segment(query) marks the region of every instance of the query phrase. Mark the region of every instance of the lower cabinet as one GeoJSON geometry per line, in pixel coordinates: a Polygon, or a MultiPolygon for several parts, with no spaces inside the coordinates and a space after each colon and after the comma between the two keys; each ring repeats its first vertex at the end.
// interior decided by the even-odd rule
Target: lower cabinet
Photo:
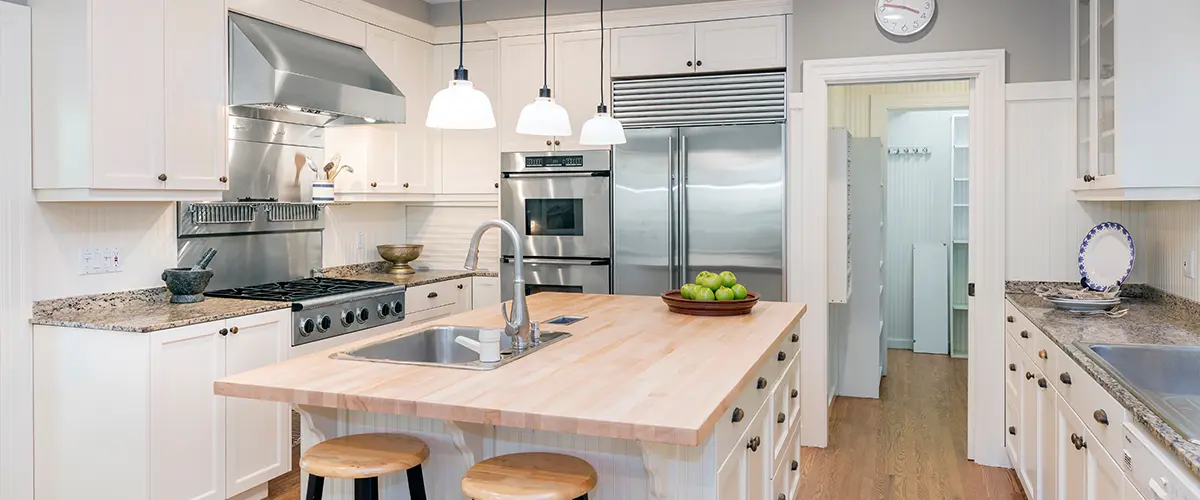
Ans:
{"type": "Polygon", "coordinates": [[[405,291],[405,324],[419,324],[433,321],[471,310],[472,296],[472,278],[469,277],[410,287],[405,291]]]}
{"type": "Polygon", "coordinates": [[[290,335],[291,311],[282,310],[147,333],[134,333],[37,326],[34,334],[35,382],[35,484],[39,500],[77,499],[150,500],[222,500],[240,495],[265,495],[267,481],[290,470],[290,410],[285,404],[221,397],[212,393],[215,379],[286,360],[290,335]]]}
{"type": "Polygon", "coordinates": [[[501,302],[501,296],[499,278],[495,277],[478,276],[471,279],[472,287],[472,292],[471,309],[478,309],[486,307],[493,307],[501,302]]]}

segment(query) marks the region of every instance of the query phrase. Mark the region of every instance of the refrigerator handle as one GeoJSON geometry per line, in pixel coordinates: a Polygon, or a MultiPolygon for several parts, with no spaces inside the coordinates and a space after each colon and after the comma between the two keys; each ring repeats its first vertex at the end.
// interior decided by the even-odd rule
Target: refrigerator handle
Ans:
{"type": "MultiPolygon", "coordinates": [[[[669,217],[668,240],[668,274],[669,280],[668,289],[673,288],[680,284],[677,257],[679,251],[677,238],[677,221],[675,217],[669,217]]],[[[668,202],[668,214],[675,214],[677,207],[675,190],[677,185],[677,170],[674,139],[673,134],[667,136],[668,142],[669,180],[668,187],[669,191],[668,202]]]]}
{"type": "Polygon", "coordinates": [[[678,257],[679,261],[678,270],[680,284],[690,282],[687,267],[688,237],[687,182],[687,136],[681,133],[681,144],[678,156],[679,168],[679,178],[677,184],[679,192],[679,206],[676,215],[679,234],[677,235],[678,257]]]}

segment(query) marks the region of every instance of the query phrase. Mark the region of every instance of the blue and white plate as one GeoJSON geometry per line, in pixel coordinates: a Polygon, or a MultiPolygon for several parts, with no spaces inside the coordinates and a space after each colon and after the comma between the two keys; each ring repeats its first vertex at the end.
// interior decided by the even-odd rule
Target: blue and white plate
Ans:
{"type": "Polygon", "coordinates": [[[1133,237],[1121,224],[1114,222],[1104,222],[1091,229],[1083,240],[1079,250],[1078,265],[1084,282],[1091,290],[1106,291],[1111,287],[1120,285],[1130,276],[1135,262],[1135,247],[1133,237]]]}

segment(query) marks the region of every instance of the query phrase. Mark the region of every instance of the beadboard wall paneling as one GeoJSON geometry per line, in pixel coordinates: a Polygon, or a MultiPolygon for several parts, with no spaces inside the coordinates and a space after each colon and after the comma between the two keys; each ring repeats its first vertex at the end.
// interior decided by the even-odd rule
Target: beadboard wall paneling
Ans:
{"type": "Polygon", "coordinates": [[[1139,270],[1144,272],[1145,281],[1156,288],[1196,301],[1200,301],[1200,280],[1185,277],[1183,266],[1190,251],[1200,251],[1200,202],[1192,201],[1171,202],[1149,202],[1144,204],[1148,228],[1148,237],[1138,238],[1138,233],[1134,234],[1137,253],[1135,267],[1135,276],[1139,270]]]}
{"type": "Polygon", "coordinates": [[[37,209],[32,192],[31,163],[30,12],[28,8],[0,2],[0,117],[0,148],[7,167],[5,181],[0,185],[0,317],[0,407],[0,497],[9,500],[33,500],[33,437],[32,329],[28,321],[31,314],[32,283],[43,278],[32,265],[34,252],[39,250],[32,242],[32,220],[37,209]]]}
{"type": "Polygon", "coordinates": [[[830,86],[829,91],[829,127],[845,127],[854,137],[869,137],[871,128],[871,96],[878,95],[953,94],[970,92],[970,85],[968,80],[939,81],[849,85],[830,86]]]}
{"type": "Polygon", "coordinates": [[[361,203],[342,206],[336,206],[326,209],[326,228],[323,233],[323,267],[330,267],[376,261],[381,259],[376,249],[378,244],[406,244],[406,222],[404,205],[393,203],[361,203]]]}
{"type": "MultiPolygon", "coordinates": [[[[462,269],[469,245],[470,239],[478,225],[484,221],[499,218],[499,207],[468,207],[428,206],[408,205],[406,209],[407,243],[425,245],[421,256],[413,265],[435,269],[462,269]]],[[[486,234],[481,244],[479,262],[481,269],[499,270],[499,231],[494,229],[486,234]]]]}
{"type": "MultiPolygon", "coordinates": [[[[1078,246],[1089,229],[1100,222],[1113,221],[1121,223],[1130,230],[1137,242],[1145,241],[1148,232],[1145,202],[1077,202],[1071,187],[1073,171],[1073,109],[1070,99],[1010,101],[1007,105],[1007,170],[1006,174],[1007,210],[1007,251],[1006,276],[1008,280],[1078,281],[1080,277],[1077,264],[1078,246]]],[[[1147,273],[1146,259],[1139,258],[1130,282],[1141,283],[1146,281],[1147,273]]]]}

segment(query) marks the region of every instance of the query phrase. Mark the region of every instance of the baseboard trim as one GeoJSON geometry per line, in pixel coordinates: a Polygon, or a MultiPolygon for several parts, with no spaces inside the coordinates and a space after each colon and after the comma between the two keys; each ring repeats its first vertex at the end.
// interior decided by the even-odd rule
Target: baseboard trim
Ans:
{"type": "Polygon", "coordinates": [[[890,338],[887,340],[888,344],[888,349],[895,349],[912,350],[913,348],[914,340],[910,339],[902,339],[890,338]]]}

